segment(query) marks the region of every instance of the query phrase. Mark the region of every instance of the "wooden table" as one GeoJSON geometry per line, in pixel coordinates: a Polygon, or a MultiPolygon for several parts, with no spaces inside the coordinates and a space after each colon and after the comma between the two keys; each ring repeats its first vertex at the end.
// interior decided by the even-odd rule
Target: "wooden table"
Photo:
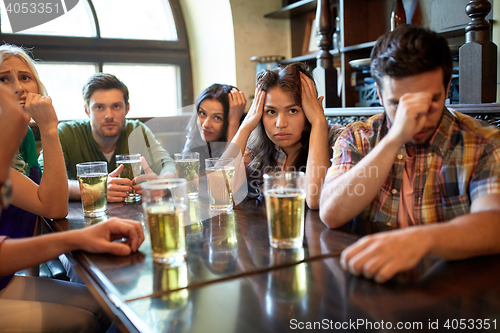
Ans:
{"type": "MultiPolygon", "coordinates": [[[[359,238],[348,229],[356,224],[337,230],[330,230],[321,222],[317,211],[307,211],[304,248],[297,251],[270,249],[264,203],[257,200],[246,200],[236,206],[233,212],[213,217],[186,227],[188,258],[185,265],[169,269],[153,263],[148,236],[137,253],[127,257],[72,252],[68,257],[95,297],[123,331],[140,332],[275,332],[296,331],[301,328],[317,328],[313,331],[340,329],[353,332],[394,330],[399,326],[416,331],[456,331],[462,326],[477,328],[489,324],[491,330],[500,328],[500,255],[453,262],[426,258],[413,270],[398,275],[383,286],[345,272],[339,266],[339,254],[344,248],[359,238]]],[[[80,228],[95,221],[84,219],[80,202],[70,202],[68,218],[46,223],[53,231],[80,228]]],[[[108,215],[144,221],[141,204],[108,204],[108,215]]],[[[194,202],[190,208],[194,215],[207,208],[203,204],[194,202]]]]}

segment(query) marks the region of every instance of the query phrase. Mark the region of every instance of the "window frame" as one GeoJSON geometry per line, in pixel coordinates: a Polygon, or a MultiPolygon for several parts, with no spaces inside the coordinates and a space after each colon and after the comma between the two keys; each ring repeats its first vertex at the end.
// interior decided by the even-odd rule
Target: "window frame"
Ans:
{"type": "Polygon", "coordinates": [[[115,63],[173,65],[179,66],[179,81],[180,107],[191,104],[193,99],[193,89],[191,65],[187,32],[183,15],[180,7],[179,0],[166,0],[170,6],[177,31],[178,40],[172,41],[143,40],[102,38],[100,34],[99,21],[92,0],[86,0],[90,6],[96,30],[97,37],[71,37],[36,35],[29,35],[18,33],[4,33],[0,30],[0,39],[5,43],[13,44],[30,48],[34,58],[47,62],[90,63],[97,63],[100,72],[104,63],[115,63]]]}

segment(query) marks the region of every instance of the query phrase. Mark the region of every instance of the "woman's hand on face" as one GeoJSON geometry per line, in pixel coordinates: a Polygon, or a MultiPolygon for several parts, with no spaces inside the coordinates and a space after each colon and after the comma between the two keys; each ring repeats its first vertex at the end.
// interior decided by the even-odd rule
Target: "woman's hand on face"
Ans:
{"type": "Polygon", "coordinates": [[[261,90],[257,88],[255,91],[255,97],[251,106],[241,126],[241,128],[247,129],[251,132],[256,128],[263,115],[264,104],[265,102],[266,92],[261,90]]]}
{"type": "Polygon", "coordinates": [[[25,110],[33,119],[37,124],[41,132],[42,131],[49,130],[55,128],[57,131],[58,120],[50,97],[42,96],[38,94],[30,93],[27,96],[25,104],[25,110]]]}
{"type": "Polygon", "coordinates": [[[233,88],[228,96],[229,100],[229,109],[228,122],[237,124],[239,127],[240,120],[242,115],[243,115],[246,104],[245,96],[243,92],[233,88]]]}
{"type": "Polygon", "coordinates": [[[0,84],[0,123],[2,123],[3,127],[7,132],[3,131],[2,133],[7,140],[5,141],[12,143],[12,146],[17,150],[18,147],[22,142],[26,134],[27,127],[31,118],[21,107],[18,100],[11,90],[0,84]],[[9,135],[14,133],[14,136],[9,135]]]}
{"type": "Polygon", "coordinates": [[[311,125],[322,123],[326,123],[326,119],[324,115],[324,110],[322,104],[324,98],[323,96],[317,97],[317,92],[314,83],[311,79],[301,72],[300,74],[302,91],[301,90],[302,107],[305,114],[311,125]]]}

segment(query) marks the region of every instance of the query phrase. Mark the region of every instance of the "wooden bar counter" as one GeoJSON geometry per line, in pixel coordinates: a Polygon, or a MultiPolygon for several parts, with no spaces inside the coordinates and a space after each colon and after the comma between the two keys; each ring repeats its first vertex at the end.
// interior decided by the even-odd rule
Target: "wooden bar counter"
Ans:
{"type": "MultiPolygon", "coordinates": [[[[76,270],[103,307],[117,323],[122,331],[141,332],[283,332],[307,329],[311,331],[382,332],[394,330],[419,331],[475,331],[488,327],[492,332],[500,328],[500,256],[482,257],[454,262],[425,258],[412,270],[400,274],[383,285],[344,272],[339,265],[340,252],[361,237],[351,231],[366,232],[384,230],[383,226],[363,227],[362,223],[352,222],[342,229],[330,230],[320,221],[318,212],[307,210],[306,216],[304,247],[297,251],[270,249],[264,201],[246,199],[235,207],[234,211],[192,223],[186,227],[188,253],[186,263],[177,267],[169,268],[153,263],[148,235],[137,253],[126,257],[90,254],[78,251],[66,255],[76,270]]],[[[80,202],[70,202],[68,218],[45,223],[50,231],[80,228],[99,221],[84,218],[80,202]]],[[[145,229],[143,210],[140,204],[123,204],[108,204],[108,217],[116,216],[142,221],[145,229]]],[[[201,199],[190,203],[191,216],[202,216],[207,207],[201,199]]]]}

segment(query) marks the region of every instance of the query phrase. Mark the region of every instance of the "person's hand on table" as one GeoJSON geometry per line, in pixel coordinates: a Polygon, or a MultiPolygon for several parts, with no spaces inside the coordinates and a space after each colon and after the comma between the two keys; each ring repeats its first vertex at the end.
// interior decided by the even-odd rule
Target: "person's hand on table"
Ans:
{"type": "Polygon", "coordinates": [[[119,178],[120,173],[123,171],[124,166],[120,164],[120,166],[110,173],[109,173],[107,181],[107,202],[123,202],[124,200],[129,194],[133,189],[132,185],[133,183],[132,181],[126,178],[119,178]]]}
{"type": "Polygon", "coordinates": [[[373,278],[376,282],[381,283],[386,282],[400,272],[413,268],[428,252],[430,248],[430,240],[425,234],[425,227],[418,226],[409,228],[402,229],[384,232],[364,237],[348,247],[342,252],[340,261],[342,268],[349,271],[353,274],[358,276],[362,275],[369,279],[373,278]]]}
{"type": "Polygon", "coordinates": [[[130,220],[126,220],[114,217],[109,220],[83,229],[75,230],[77,234],[76,240],[81,250],[93,253],[109,253],[111,254],[125,256],[137,251],[144,240],[144,235],[142,226],[140,222],[130,220]],[[123,242],[113,242],[123,238],[127,240],[123,242]]]}

